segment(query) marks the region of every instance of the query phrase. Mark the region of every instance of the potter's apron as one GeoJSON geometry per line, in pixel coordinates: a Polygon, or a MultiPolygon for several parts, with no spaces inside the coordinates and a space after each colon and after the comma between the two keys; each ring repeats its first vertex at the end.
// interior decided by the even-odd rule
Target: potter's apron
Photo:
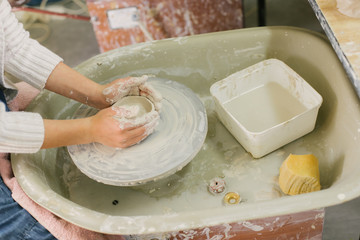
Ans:
{"type": "Polygon", "coordinates": [[[6,110],[6,111],[10,111],[7,104],[5,96],[1,88],[0,91],[0,102],[3,102],[5,104],[6,110]]]}

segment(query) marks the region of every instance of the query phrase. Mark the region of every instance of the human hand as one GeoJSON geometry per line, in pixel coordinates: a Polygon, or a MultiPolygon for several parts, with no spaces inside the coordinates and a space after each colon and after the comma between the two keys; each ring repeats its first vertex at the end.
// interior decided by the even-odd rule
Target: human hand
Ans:
{"type": "Polygon", "coordinates": [[[159,121],[159,113],[155,111],[148,113],[139,118],[135,118],[136,113],[133,108],[115,107],[111,107],[100,111],[95,115],[91,117],[91,134],[94,142],[98,142],[111,147],[120,148],[125,148],[133,145],[143,140],[153,132],[159,121]]]}
{"type": "Polygon", "coordinates": [[[122,98],[129,95],[132,96],[136,96],[138,95],[146,97],[151,101],[152,101],[157,111],[160,111],[161,107],[161,102],[162,98],[161,94],[156,91],[150,84],[146,82],[148,78],[147,74],[140,77],[129,77],[121,79],[118,79],[110,83],[103,86],[104,88],[102,92],[106,99],[109,104],[113,104],[122,98]]]}

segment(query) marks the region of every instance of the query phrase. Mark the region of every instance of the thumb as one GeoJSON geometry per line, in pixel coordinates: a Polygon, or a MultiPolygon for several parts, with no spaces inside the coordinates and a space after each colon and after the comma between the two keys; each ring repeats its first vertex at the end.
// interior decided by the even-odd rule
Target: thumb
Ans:
{"type": "Polygon", "coordinates": [[[139,112],[140,111],[139,106],[112,106],[111,108],[115,113],[114,117],[118,119],[124,118],[128,119],[135,118],[139,112]]]}
{"type": "Polygon", "coordinates": [[[144,75],[140,77],[132,77],[126,81],[122,83],[124,84],[124,87],[129,88],[137,87],[143,84],[147,81],[148,77],[147,75],[144,75]]]}
{"type": "Polygon", "coordinates": [[[122,129],[131,128],[135,128],[143,126],[149,123],[154,121],[157,122],[159,121],[160,117],[159,113],[156,111],[152,111],[140,117],[132,118],[115,118],[119,120],[119,127],[122,129]]]}

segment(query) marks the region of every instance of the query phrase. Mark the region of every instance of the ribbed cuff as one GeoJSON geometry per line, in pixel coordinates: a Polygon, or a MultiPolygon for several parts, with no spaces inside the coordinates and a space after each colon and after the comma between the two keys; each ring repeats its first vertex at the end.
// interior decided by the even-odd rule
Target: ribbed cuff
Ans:
{"type": "Polygon", "coordinates": [[[42,117],[38,113],[22,112],[7,112],[3,111],[3,104],[0,104],[0,152],[21,153],[34,153],[38,151],[41,147],[43,143],[44,137],[44,126],[42,117]]]}
{"type": "Polygon", "coordinates": [[[48,78],[56,66],[60,62],[64,60],[57,55],[41,45],[36,41],[32,39],[27,39],[27,41],[19,51],[6,61],[5,70],[16,77],[28,83],[39,90],[43,89],[48,78]]]}

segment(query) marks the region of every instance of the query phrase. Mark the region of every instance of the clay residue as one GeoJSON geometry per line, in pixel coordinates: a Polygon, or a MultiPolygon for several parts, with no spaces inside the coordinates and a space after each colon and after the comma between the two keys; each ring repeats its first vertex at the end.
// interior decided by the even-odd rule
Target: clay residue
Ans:
{"type": "Polygon", "coordinates": [[[351,17],[356,18],[360,18],[360,1],[358,0],[337,0],[337,7],[339,11],[340,12],[345,15],[351,17]]]}
{"type": "MultiPolygon", "coordinates": [[[[166,177],[182,169],[185,165],[191,161],[200,149],[205,139],[207,131],[207,121],[205,109],[202,103],[192,91],[179,83],[167,80],[157,79],[152,79],[151,84],[160,92],[163,97],[159,123],[152,134],[139,144],[123,149],[115,149],[96,143],[68,147],[69,152],[74,162],[81,171],[89,177],[106,184],[123,186],[136,185],[166,177]]],[[[133,121],[133,119],[123,119],[118,123],[123,124],[133,121]]],[[[142,117],[151,117],[151,112],[142,117]]],[[[84,116],[89,112],[82,112],[84,116]]]]}

